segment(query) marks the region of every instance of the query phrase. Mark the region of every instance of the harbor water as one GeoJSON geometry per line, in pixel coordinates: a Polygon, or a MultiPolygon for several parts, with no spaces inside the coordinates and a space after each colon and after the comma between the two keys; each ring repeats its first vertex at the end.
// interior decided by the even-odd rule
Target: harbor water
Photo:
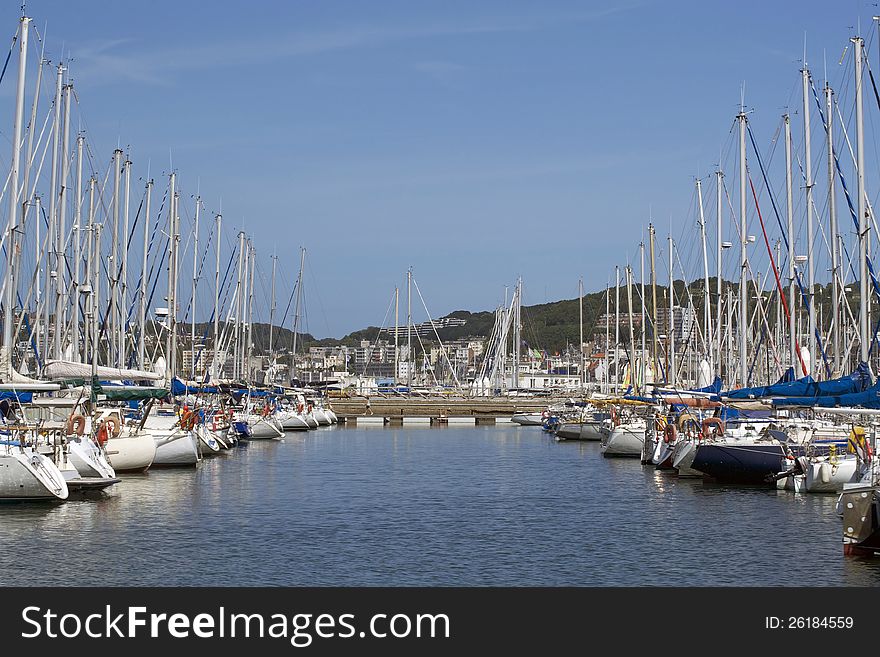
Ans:
{"type": "Polygon", "coordinates": [[[128,476],[104,494],[57,504],[12,503],[0,506],[0,535],[4,552],[20,564],[0,574],[2,585],[226,586],[265,585],[298,586],[485,586],[676,586],[878,585],[880,563],[843,557],[835,495],[801,495],[768,489],[723,487],[660,472],[632,460],[602,459],[598,443],[559,442],[536,427],[502,426],[333,428],[286,435],[283,441],[256,441],[187,470],[151,470],[144,475],[128,476]]]}

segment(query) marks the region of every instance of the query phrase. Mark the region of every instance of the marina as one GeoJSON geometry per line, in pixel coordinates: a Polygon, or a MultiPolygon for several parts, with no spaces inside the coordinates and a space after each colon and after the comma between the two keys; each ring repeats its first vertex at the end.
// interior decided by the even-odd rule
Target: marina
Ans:
{"type": "MultiPolygon", "coordinates": [[[[366,199],[394,205],[395,194],[357,192],[381,157],[366,155],[361,173],[337,182],[346,145],[326,146],[331,166],[312,154],[289,168],[305,178],[312,165],[333,170],[328,190],[298,180],[246,181],[254,162],[242,158],[235,180],[210,181],[200,172],[228,159],[230,147],[255,148],[267,169],[316,136],[298,124],[254,140],[184,139],[183,157],[156,164],[124,135],[110,136],[96,76],[21,7],[0,81],[5,141],[0,309],[0,534],[12,555],[99,555],[62,568],[7,569],[4,585],[89,586],[873,586],[880,584],[880,281],[876,272],[877,132],[880,16],[851,28],[836,66],[812,63],[813,43],[770,86],[715,104],[729,114],[705,122],[721,143],[710,164],[683,171],[667,230],[651,208],[633,223],[593,210],[584,236],[545,218],[545,202],[528,222],[538,248],[522,248],[520,226],[497,231],[518,244],[484,247],[480,222],[450,214],[417,250],[402,244],[419,212],[400,210],[399,225],[358,213],[366,199]],[[590,275],[577,277],[577,297],[552,300],[546,284],[542,303],[531,280],[568,280],[572,259],[590,275]],[[340,229],[328,205],[350,194],[352,220],[340,229]],[[481,310],[465,310],[453,303],[491,285],[481,310]],[[448,232],[472,263],[434,244],[448,232]],[[385,240],[344,252],[369,229],[385,240]],[[330,314],[350,332],[315,327],[330,314]],[[575,243],[575,259],[555,253],[575,243]],[[315,266],[332,284],[317,283],[315,266]]],[[[443,29],[413,38],[371,32],[278,50],[279,59],[372,48],[374,43],[451,37],[443,29]]],[[[323,118],[356,106],[347,96],[314,111],[315,133],[330,143],[340,124],[323,118]]],[[[468,68],[430,60],[408,69],[442,87],[468,68]]],[[[342,78],[305,68],[295,82],[318,86],[302,97],[315,104],[342,78]]],[[[124,60],[138,87],[172,83],[124,60]]],[[[84,60],[106,62],[124,40],[85,50],[84,60]]],[[[469,27],[453,35],[520,33],[469,27]]],[[[243,124],[259,133],[261,120],[250,114],[243,124]]],[[[480,169],[470,182],[497,179],[480,169]]]]}
{"type": "Polygon", "coordinates": [[[390,427],[326,428],[287,435],[283,441],[259,441],[188,471],[150,470],[146,475],[123,475],[124,482],[93,499],[48,505],[28,503],[0,506],[0,526],[7,549],[20,554],[45,554],[62,540],[70,553],[101,554],[100,560],[81,560],[75,569],[7,569],[2,579],[5,585],[191,586],[218,580],[228,585],[423,586],[876,586],[880,581],[880,561],[842,559],[834,495],[806,496],[776,489],[724,487],[644,468],[636,459],[602,459],[598,443],[559,443],[538,427],[499,426],[489,427],[390,427]]]}

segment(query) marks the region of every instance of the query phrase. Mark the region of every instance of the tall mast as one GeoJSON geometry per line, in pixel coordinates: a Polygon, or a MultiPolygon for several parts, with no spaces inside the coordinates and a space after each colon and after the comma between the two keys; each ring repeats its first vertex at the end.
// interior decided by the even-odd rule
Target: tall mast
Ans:
{"type": "Polygon", "coordinates": [[[43,322],[44,330],[43,353],[44,361],[48,358],[50,341],[49,343],[50,318],[49,305],[52,298],[52,292],[57,284],[52,274],[57,274],[58,262],[57,244],[55,234],[56,229],[57,203],[58,156],[62,117],[61,111],[62,106],[63,67],[60,63],[57,67],[54,107],[54,114],[50,192],[50,208],[46,242],[46,253],[40,256],[45,255],[45,283],[43,291],[43,322]]]}
{"type": "Polygon", "coordinates": [[[252,380],[251,371],[251,366],[253,342],[253,308],[254,286],[254,280],[256,263],[255,248],[249,243],[249,262],[250,266],[249,283],[248,308],[247,340],[246,363],[245,370],[249,381],[252,380]]]}
{"type": "Polygon", "coordinates": [[[63,359],[63,346],[62,342],[63,330],[66,325],[65,317],[66,313],[66,300],[64,299],[67,289],[64,283],[66,268],[66,224],[67,194],[70,162],[69,151],[70,95],[72,84],[66,84],[63,88],[63,128],[62,139],[61,172],[58,211],[58,229],[56,235],[56,292],[54,344],[55,359],[63,359]]]}
{"type": "Polygon", "coordinates": [[[633,324],[632,297],[632,268],[628,265],[626,269],[628,308],[629,341],[630,343],[629,356],[628,360],[629,362],[630,378],[634,393],[638,395],[640,391],[637,378],[635,374],[635,365],[633,357],[634,356],[635,344],[633,324]]]}
{"type": "Polygon", "coordinates": [[[86,317],[84,325],[85,342],[83,351],[84,357],[90,362],[95,362],[97,347],[94,321],[96,312],[97,276],[93,282],[92,269],[96,257],[95,244],[97,244],[96,226],[94,221],[95,213],[95,192],[97,181],[93,174],[89,181],[89,202],[87,236],[88,242],[86,260],[85,284],[89,287],[86,303],[86,317]]]}
{"type": "Polygon", "coordinates": [[[219,336],[220,290],[220,261],[221,235],[222,215],[218,213],[215,217],[215,237],[216,241],[215,258],[215,275],[214,298],[214,314],[213,318],[214,322],[213,345],[213,376],[220,378],[219,345],[220,341],[219,336]]]}
{"type": "MultiPolygon", "coordinates": [[[[19,194],[18,190],[21,138],[24,104],[24,93],[29,23],[31,19],[23,16],[20,20],[19,63],[13,135],[12,167],[10,174],[10,184],[8,234],[13,241],[18,229],[19,194]]],[[[4,299],[3,346],[6,350],[4,367],[7,374],[12,372],[12,356],[14,348],[13,326],[15,321],[14,314],[16,292],[15,275],[15,260],[16,254],[14,248],[7,248],[7,276],[4,299]]]]}
{"type": "Polygon", "coordinates": [[[646,344],[646,318],[645,295],[645,245],[643,240],[639,245],[640,249],[640,268],[641,290],[641,341],[639,357],[638,361],[640,365],[641,376],[641,380],[644,385],[647,381],[646,344]]]}
{"type": "Polygon", "coordinates": [[[411,305],[411,294],[412,268],[407,269],[407,355],[408,353],[407,384],[410,388],[412,379],[412,372],[415,360],[413,356],[411,342],[411,326],[412,322],[411,305]]]}
{"type": "Polygon", "coordinates": [[[674,259],[673,249],[674,249],[673,239],[670,234],[668,238],[669,268],[668,272],[669,282],[669,307],[668,330],[669,359],[668,368],[668,378],[670,385],[676,386],[676,368],[675,357],[676,353],[675,346],[674,298],[674,273],[673,269],[674,259]]]}
{"type": "Polygon", "coordinates": [[[610,282],[606,284],[606,295],[605,332],[605,364],[603,376],[604,390],[605,394],[609,394],[610,390],[610,359],[609,355],[610,347],[610,282]]]}
{"type": "Polygon", "coordinates": [[[653,341],[653,368],[655,380],[658,380],[659,372],[657,335],[658,317],[657,294],[655,259],[655,231],[652,223],[649,223],[650,264],[651,270],[652,300],[652,324],[653,328],[652,333],[653,341]]]}
{"type": "Polygon", "coordinates": [[[868,299],[867,242],[869,229],[867,221],[864,172],[863,98],[862,77],[862,58],[863,40],[859,35],[851,39],[855,45],[854,55],[855,65],[856,111],[857,157],[857,180],[859,231],[860,310],[860,357],[863,362],[868,362],[870,341],[867,304],[868,299]]]}
{"type": "Polygon", "coordinates": [[[131,162],[127,156],[123,164],[124,177],[123,228],[121,239],[122,243],[120,269],[119,301],[118,348],[118,357],[119,367],[125,367],[126,363],[127,307],[127,271],[129,239],[128,241],[129,226],[130,192],[131,162]]]}
{"type": "Polygon", "coordinates": [[[175,296],[176,288],[174,265],[176,253],[176,219],[175,214],[176,194],[176,174],[172,172],[169,178],[169,211],[168,220],[169,232],[168,286],[167,291],[168,313],[167,317],[168,331],[166,338],[167,379],[170,383],[175,373],[173,365],[175,360],[173,351],[176,346],[176,300],[175,296]]]}
{"type": "Polygon", "coordinates": [[[722,244],[723,232],[723,204],[722,200],[723,180],[723,172],[719,169],[716,173],[716,218],[717,222],[716,249],[716,341],[715,351],[717,366],[716,374],[721,372],[722,358],[722,333],[721,329],[722,319],[722,277],[723,273],[722,260],[723,248],[722,244]]]}
{"type": "Polygon", "coordinates": [[[799,372],[799,354],[797,354],[796,305],[795,258],[795,242],[793,211],[792,154],[792,145],[790,119],[789,114],[784,114],[785,140],[786,176],[787,228],[789,238],[788,243],[789,311],[789,328],[790,358],[791,366],[795,372],[799,372]]]}
{"type": "Polygon", "coordinates": [[[399,375],[399,287],[395,286],[395,316],[394,347],[394,374],[393,379],[396,388],[399,375]]]}
{"type": "Polygon", "coordinates": [[[269,356],[271,362],[273,355],[273,330],[275,309],[275,291],[276,271],[277,255],[273,254],[271,257],[272,261],[271,290],[270,318],[269,325],[269,356]]]}
{"type": "Polygon", "coordinates": [[[141,272],[139,302],[139,324],[138,349],[138,365],[141,370],[145,370],[145,344],[146,322],[147,292],[147,274],[150,220],[151,216],[151,193],[153,185],[153,180],[151,179],[146,182],[145,197],[145,206],[144,223],[142,268],[141,272]]]}
{"type": "Polygon", "coordinates": [[[193,265],[192,288],[191,313],[191,334],[190,338],[191,356],[191,379],[195,380],[196,356],[196,334],[195,330],[196,320],[196,299],[198,276],[198,259],[199,223],[201,202],[200,195],[197,194],[193,232],[193,265]]]}
{"type": "Polygon", "coordinates": [[[836,209],[836,192],[835,187],[836,173],[834,159],[833,128],[832,114],[833,110],[833,93],[831,88],[826,82],[825,91],[827,126],[826,131],[826,142],[828,173],[828,201],[831,242],[832,316],[831,321],[831,341],[834,353],[834,367],[835,375],[840,374],[841,368],[840,319],[839,297],[840,293],[838,278],[839,274],[838,231],[836,209]]]}
{"type": "Polygon", "coordinates": [[[711,371],[714,372],[714,360],[712,355],[713,335],[713,330],[711,318],[711,307],[709,287],[709,273],[707,249],[706,234],[706,225],[703,206],[701,185],[701,181],[698,178],[696,182],[699,210],[704,272],[704,318],[706,354],[707,355],[711,371]]]}
{"type": "Polygon", "coordinates": [[[583,337],[583,280],[581,276],[579,279],[579,327],[580,331],[579,344],[579,353],[580,357],[579,366],[579,377],[581,388],[582,390],[585,386],[586,380],[584,370],[584,359],[583,346],[584,342],[583,337]]]}
{"type": "Polygon", "coordinates": [[[249,319],[248,314],[248,303],[249,299],[248,286],[250,267],[250,241],[248,238],[243,245],[244,253],[243,268],[244,276],[242,280],[242,299],[241,303],[242,315],[242,320],[240,326],[241,349],[239,354],[241,359],[240,368],[240,374],[244,379],[249,380],[247,362],[248,347],[247,340],[247,331],[249,319]]]}
{"type": "Polygon", "coordinates": [[[80,295],[82,259],[82,215],[83,193],[83,149],[84,139],[83,135],[78,135],[76,142],[76,196],[74,222],[74,259],[72,271],[73,280],[71,287],[73,295],[71,313],[70,332],[73,349],[73,358],[78,361],[81,355],[80,326],[79,310],[80,306],[80,295]]]}
{"type": "Polygon", "coordinates": [[[244,253],[244,232],[240,231],[238,236],[239,238],[239,251],[235,299],[236,305],[235,324],[234,328],[235,342],[233,364],[233,377],[238,379],[240,371],[240,354],[241,350],[240,337],[240,326],[242,318],[242,287],[243,275],[244,253]]]}
{"type": "Polygon", "coordinates": [[[122,149],[116,148],[113,155],[113,166],[114,182],[112,202],[112,236],[110,266],[110,292],[108,316],[109,320],[109,357],[108,362],[121,367],[120,358],[116,342],[119,325],[119,304],[117,299],[119,282],[119,243],[120,188],[121,158],[123,154],[122,149]]]}
{"type": "Polygon", "coordinates": [[[747,296],[747,248],[746,197],[747,174],[746,161],[746,116],[744,109],[736,116],[739,123],[739,162],[740,184],[740,273],[739,296],[739,349],[740,379],[741,385],[746,386],[748,377],[746,348],[747,342],[748,309],[747,296]]]}
{"type": "Polygon", "coordinates": [[[619,332],[620,324],[620,277],[619,266],[615,266],[615,331],[614,354],[615,374],[614,379],[615,389],[615,393],[619,392],[620,376],[618,350],[620,342],[619,332]]]}
{"type": "Polygon", "coordinates": [[[809,332],[808,341],[810,357],[810,369],[814,370],[817,362],[816,355],[816,314],[814,298],[815,281],[813,247],[814,230],[813,205],[813,186],[811,152],[810,112],[808,94],[810,75],[805,59],[802,71],[802,89],[804,128],[805,162],[805,182],[807,225],[807,243],[808,277],[809,291],[807,297],[809,304],[809,332]]]}
{"type": "Polygon", "coordinates": [[[294,371],[295,369],[295,365],[297,340],[299,329],[299,320],[303,278],[304,261],[305,253],[305,248],[301,246],[301,259],[299,273],[297,278],[296,289],[295,314],[294,321],[293,349],[292,360],[294,371]]]}

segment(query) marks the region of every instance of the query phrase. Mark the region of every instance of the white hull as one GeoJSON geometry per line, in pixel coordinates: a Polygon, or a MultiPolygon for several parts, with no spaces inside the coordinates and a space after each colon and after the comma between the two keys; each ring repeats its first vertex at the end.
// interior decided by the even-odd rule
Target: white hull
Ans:
{"type": "Polygon", "coordinates": [[[149,468],[156,455],[157,447],[153,436],[147,433],[124,435],[109,439],[105,446],[107,457],[116,472],[141,472],[149,468]]]}
{"type": "Polygon", "coordinates": [[[72,439],[68,444],[68,457],[78,473],[80,477],[93,477],[109,479],[115,478],[116,474],[112,466],[98,447],[88,438],[72,439]]]}
{"type": "Polygon", "coordinates": [[[332,423],[329,417],[326,413],[325,410],[318,407],[313,409],[312,414],[319,426],[328,426],[332,423]]]}
{"type": "Polygon", "coordinates": [[[309,430],[309,425],[305,420],[297,414],[289,411],[282,411],[276,415],[276,419],[280,422],[283,430],[286,431],[292,431],[309,430]]]}
{"type": "Polygon", "coordinates": [[[264,417],[256,415],[250,415],[247,420],[250,432],[250,439],[280,439],[284,434],[281,423],[272,417],[264,417]]]}
{"type": "Polygon", "coordinates": [[[13,500],[67,499],[69,492],[63,472],[47,457],[27,448],[22,451],[18,447],[10,446],[0,454],[0,499],[13,500]]]}
{"type": "Polygon", "coordinates": [[[695,477],[699,478],[703,477],[703,473],[690,467],[695,459],[697,443],[692,440],[678,440],[674,448],[672,464],[679,477],[695,477]]]}
{"type": "Polygon", "coordinates": [[[858,482],[860,478],[858,471],[858,459],[854,457],[841,458],[832,463],[827,460],[809,463],[804,478],[804,491],[812,493],[837,493],[842,492],[844,484],[858,482]]]}
{"type": "Polygon", "coordinates": [[[645,434],[645,427],[644,423],[636,423],[632,424],[623,424],[616,427],[611,431],[607,439],[603,441],[601,449],[603,456],[610,457],[614,456],[629,457],[641,457],[644,448],[645,434]]]}
{"type": "Polygon", "coordinates": [[[197,435],[199,450],[202,457],[212,456],[220,453],[222,448],[220,444],[211,431],[203,425],[198,425],[193,432],[197,435]]]}
{"type": "Polygon", "coordinates": [[[157,432],[153,434],[156,446],[156,452],[152,466],[191,466],[196,465],[199,459],[199,453],[198,440],[193,432],[185,432],[175,431],[173,432],[157,432]]]}
{"type": "Polygon", "coordinates": [[[541,413],[521,413],[519,414],[514,414],[511,418],[512,422],[525,426],[541,426],[543,422],[544,418],[541,413]]]}

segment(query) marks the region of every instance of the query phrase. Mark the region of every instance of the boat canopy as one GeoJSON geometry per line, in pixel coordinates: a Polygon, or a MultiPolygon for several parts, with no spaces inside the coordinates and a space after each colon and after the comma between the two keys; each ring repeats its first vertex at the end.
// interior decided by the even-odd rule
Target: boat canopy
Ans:
{"type": "Polygon", "coordinates": [[[866,363],[860,363],[852,374],[840,378],[817,382],[810,376],[787,382],[782,380],[778,383],[767,386],[763,386],[743,388],[722,393],[721,396],[730,399],[752,399],[785,397],[808,398],[812,399],[859,393],[867,390],[872,384],[870,372],[866,363]]]}
{"type": "MultiPolygon", "coordinates": [[[[46,378],[55,381],[75,379],[92,379],[92,365],[73,361],[53,360],[47,361],[43,369],[43,373],[46,378]]],[[[162,378],[158,373],[141,370],[97,366],[97,376],[102,379],[125,380],[143,380],[154,381],[162,378]]]]}

